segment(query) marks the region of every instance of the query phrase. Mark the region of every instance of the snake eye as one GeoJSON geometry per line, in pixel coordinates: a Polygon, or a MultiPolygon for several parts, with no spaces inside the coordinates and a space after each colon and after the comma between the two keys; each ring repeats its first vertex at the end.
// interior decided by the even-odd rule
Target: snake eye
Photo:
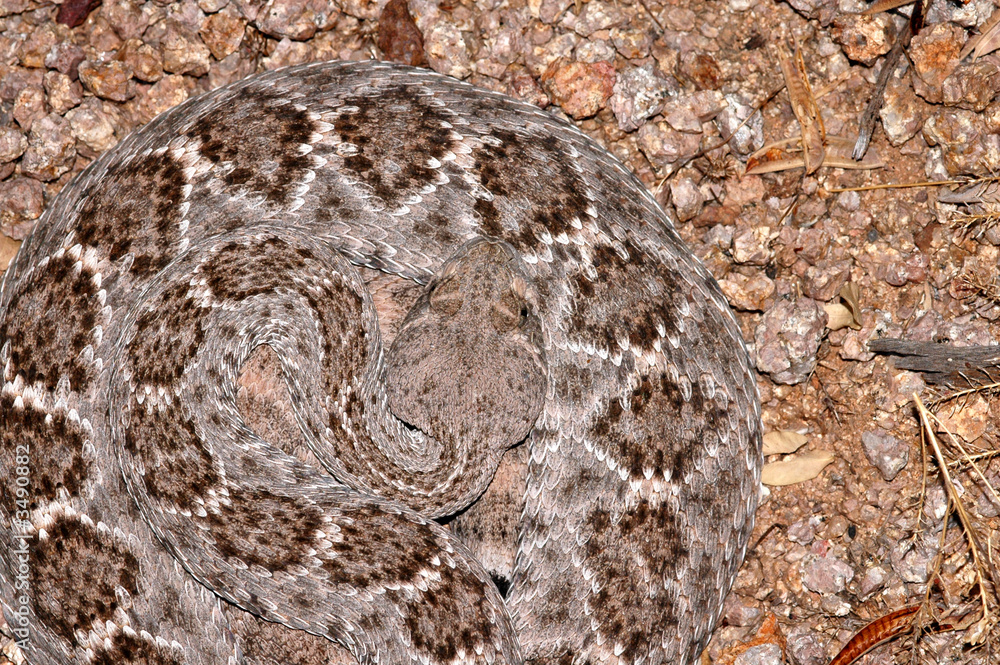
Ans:
{"type": "Polygon", "coordinates": [[[522,328],[527,322],[529,313],[528,308],[526,304],[522,304],[520,311],[520,315],[519,324],[522,328]]]}

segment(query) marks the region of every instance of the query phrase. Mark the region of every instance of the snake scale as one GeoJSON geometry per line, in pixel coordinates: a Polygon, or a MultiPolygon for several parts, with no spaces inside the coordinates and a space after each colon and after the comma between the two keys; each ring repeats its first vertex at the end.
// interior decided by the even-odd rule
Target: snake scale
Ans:
{"type": "Polygon", "coordinates": [[[423,663],[692,663],[708,640],[746,550],[759,493],[760,411],[748,354],[719,286],[681,241],[662,209],[626,167],[569,124],[537,108],[424,70],[373,62],[312,64],[264,73],[189,100],[130,135],[90,165],[57,196],[8,269],[0,296],[0,604],[34,665],[228,663],[423,663]]]}

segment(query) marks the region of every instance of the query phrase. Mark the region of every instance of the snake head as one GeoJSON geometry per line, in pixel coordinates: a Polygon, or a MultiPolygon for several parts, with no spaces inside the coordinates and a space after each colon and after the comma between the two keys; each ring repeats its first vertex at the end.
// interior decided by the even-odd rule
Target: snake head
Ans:
{"type": "Polygon", "coordinates": [[[517,253],[506,243],[478,238],[462,246],[441,268],[407,315],[389,351],[387,361],[387,387],[390,409],[399,419],[439,441],[474,457],[498,461],[503,452],[526,438],[541,411],[546,390],[547,376],[541,323],[537,313],[537,295],[517,253]]]}

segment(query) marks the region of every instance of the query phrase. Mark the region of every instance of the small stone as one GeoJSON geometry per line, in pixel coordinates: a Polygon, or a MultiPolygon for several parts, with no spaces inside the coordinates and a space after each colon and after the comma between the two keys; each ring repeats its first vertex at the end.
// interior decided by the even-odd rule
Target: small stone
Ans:
{"type": "Polygon", "coordinates": [[[79,77],[85,88],[97,96],[112,101],[123,102],[135,96],[135,83],[132,79],[132,69],[126,63],[116,60],[100,63],[85,61],[79,65],[79,77]]]}
{"type": "Polygon", "coordinates": [[[69,41],[64,41],[55,44],[46,56],[44,61],[45,67],[55,70],[70,77],[75,81],[78,77],[77,69],[80,63],[85,60],[85,55],[81,47],[69,41]]]}
{"type": "Polygon", "coordinates": [[[161,79],[164,73],[162,59],[158,51],[139,39],[129,39],[124,42],[116,55],[116,59],[122,61],[132,69],[134,78],[147,83],[153,83],[161,79]]]}
{"type": "Polygon", "coordinates": [[[60,6],[55,20],[59,23],[68,27],[73,28],[80,26],[85,22],[89,14],[100,5],[100,0],[65,0],[60,6]]]}
{"type": "MultiPolygon", "coordinates": [[[[893,569],[903,581],[915,584],[923,584],[927,582],[931,568],[938,552],[938,534],[932,534],[925,531],[915,538],[907,538],[896,542],[890,551],[889,558],[893,569]]],[[[937,518],[942,519],[943,515],[937,518]]]]}
{"type": "Polygon", "coordinates": [[[818,19],[822,25],[827,25],[837,12],[838,8],[837,0],[788,0],[788,4],[805,17],[809,19],[818,19]]]}
{"type": "Polygon", "coordinates": [[[45,64],[45,59],[50,50],[54,47],[60,38],[65,38],[65,28],[59,25],[57,30],[57,24],[45,24],[33,30],[26,40],[22,42],[18,50],[18,56],[22,66],[30,68],[42,68],[45,64]]]}
{"type": "Polygon", "coordinates": [[[615,58],[615,51],[612,45],[608,41],[601,39],[589,39],[583,41],[577,45],[574,54],[574,60],[582,63],[613,62],[615,58]]]}
{"type": "Polygon", "coordinates": [[[859,584],[858,593],[859,598],[864,599],[868,598],[874,593],[884,587],[889,577],[888,572],[883,567],[875,565],[867,569],[859,584]]]}
{"type": "Polygon", "coordinates": [[[982,120],[978,113],[962,109],[949,108],[940,111],[929,117],[924,124],[922,132],[925,140],[930,146],[941,146],[941,156],[948,173],[954,176],[978,172],[986,152],[980,139],[986,131],[982,120]]]}
{"type": "Polygon", "coordinates": [[[16,240],[24,239],[35,225],[35,220],[43,213],[44,207],[43,185],[38,181],[30,178],[18,177],[0,183],[0,232],[7,236],[16,240]]]}
{"type": "Polygon", "coordinates": [[[637,59],[647,57],[650,53],[654,36],[649,26],[637,23],[630,23],[623,27],[612,28],[610,33],[612,42],[619,53],[626,59],[637,59]]]}
{"type": "Polygon", "coordinates": [[[691,32],[695,30],[698,24],[698,16],[691,8],[680,6],[668,6],[663,13],[660,19],[666,29],[682,32],[691,32]]]}
{"type": "Polygon", "coordinates": [[[977,395],[964,403],[960,409],[942,414],[941,418],[942,426],[968,443],[974,442],[980,439],[985,432],[989,419],[989,405],[981,396],[977,395]]]}
{"type": "Polygon", "coordinates": [[[824,614],[831,616],[846,616],[850,613],[852,609],[851,605],[838,595],[823,595],[820,600],[820,608],[824,614]]]}
{"type": "Polygon", "coordinates": [[[983,111],[1000,91],[1000,68],[994,60],[982,59],[975,62],[961,65],[942,83],[942,102],[948,106],[956,106],[978,112],[983,111]]]}
{"type": "Polygon", "coordinates": [[[470,56],[469,49],[462,32],[455,23],[442,17],[439,21],[435,22],[429,30],[425,29],[423,33],[424,39],[424,51],[431,66],[436,71],[460,79],[468,77],[472,72],[472,62],[470,56]]]}
{"type": "Polygon", "coordinates": [[[887,433],[880,430],[876,430],[862,433],[861,438],[865,454],[869,460],[880,472],[885,481],[891,481],[907,466],[909,459],[909,447],[903,442],[887,433]]]}
{"type": "Polygon", "coordinates": [[[97,53],[110,53],[117,50],[120,46],[122,41],[104,15],[98,12],[91,17],[89,25],[88,43],[92,50],[97,53]]]}
{"type": "Polygon", "coordinates": [[[706,90],[683,96],[665,103],[661,112],[668,124],[678,131],[689,133],[702,133],[702,124],[715,118],[723,109],[726,103],[722,94],[713,90],[706,90]]]}
{"type": "Polygon", "coordinates": [[[841,592],[846,588],[846,584],[852,580],[854,576],[853,568],[839,559],[831,556],[809,558],[803,559],[802,572],[802,585],[813,592],[824,594],[836,594],[841,592]]]}
{"type": "Polygon", "coordinates": [[[761,114],[739,94],[727,94],[725,98],[726,106],[719,112],[714,121],[723,137],[730,137],[728,145],[739,157],[747,157],[764,145],[763,128],[763,120],[761,114]],[[752,113],[753,117],[748,121],[744,122],[752,113]]]}
{"type": "Polygon", "coordinates": [[[639,148],[654,166],[662,168],[681,160],[687,159],[697,154],[700,149],[700,135],[679,132],[674,129],[665,121],[644,123],[639,129],[637,135],[639,148]]]}
{"type": "Polygon", "coordinates": [[[827,638],[818,636],[811,631],[799,634],[789,634],[787,641],[787,651],[792,657],[788,661],[800,665],[827,665],[830,656],[826,653],[827,638]]]}
{"type": "Polygon", "coordinates": [[[171,74],[164,77],[151,87],[144,100],[141,109],[144,119],[151,119],[163,112],[187,100],[194,90],[194,82],[186,76],[171,74]]]}
{"type": "Polygon", "coordinates": [[[309,42],[294,41],[286,37],[279,41],[269,56],[263,59],[262,63],[265,69],[272,70],[283,67],[301,64],[308,61],[313,52],[309,42]]]}
{"type": "Polygon", "coordinates": [[[21,156],[27,148],[28,144],[27,140],[24,134],[16,128],[11,126],[0,126],[0,164],[11,162],[21,156]]]}
{"type": "Polygon", "coordinates": [[[787,536],[790,541],[804,545],[808,545],[814,541],[816,536],[816,529],[820,523],[820,519],[814,516],[807,519],[799,520],[789,525],[787,532],[787,536]]]}
{"type": "Polygon", "coordinates": [[[651,63],[639,67],[629,68],[619,73],[613,87],[613,93],[608,103],[616,118],[619,126],[623,131],[635,131],[649,118],[660,112],[667,97],[676,93],[678,89],[676,81],[661,76],[651,63]]]}
{"type": "Polygon", "coordinates": [[[805,381],[816,366],[816,357],[828,317],[819,303],[812,299],[803,297],[795,301],[781,300],[765,313],[755,332],[756,365],[759,370],[770,375],[773,381],[784,384],[796,384],[805,381]]]}
{"type": "Polygon", "coordinates": [[[87,102],[66,114],[66,118],[76,139],[92,150],[96,154],[104,152],[113,146],[116,142],[114,127],[109,116],[104,112],[102,102],[95,98],[88,98],[87,102]]]}
{"type": "Polygon", "coordinates": [[[913,65],[916,75],[913,79],[914,89],[919,96],[932,103],[940,103],[942,99],[942,85],[959,64],[958,56],[965,41],[965,31],[957,26],[947,23],[942,23],[927,27],[913,37],[907,53],[913,65]]]}
{"type": "Polygon", "coordinates": [[[885,92],[884,103],[880,112],[880,117],[883,127],[890,142],[894,146],[899,146],[908,141],[919,132],[924,122],[924,104],[917,98],[909,81],[905,78],[894,77],[890,81],[885,92]]]}
{"type": "Polygon", "coordinates": [[[123,40],[136,39],[142,36],[149,24],[149,15],[143,11],[143,3],[136,0],[103,0],[101,11],[117,35],[123,40]]]}
{"type": "Polygon", "coordinates": [[[199,31],[200,36],[212,54],[217,60],[221,60],[238,49],[243,38],[247,22],[234,10],[226,9],[208,17],[199,31]]]}
{"type": "Polygon", "coordinates": [[[671,200],[675,208],[678,220],[684,223],[699,214],[706,199],[692,178],[686,177],[679,177],[670,181],[671,200]]]}
{"type": "Polygon", "coordinates": [[[850,279],[852,263],[848,261],[821,260],[805,269],[803,291],[808,296],[818,301],[825,302],[832,300],[839,293],[841,289],[850,279]]]}
{"type": "Polygon", "coordinates": [[[229,6],[229,0],[197,0],[198,7],[207,14],[213,14],[229,6]]]}
{"type": "Polygon", "coordinates": [[[334,24],[337,14],[332,5],[320,0],[274,0],[266,5],[265,10],[257,15],[255,23],[258,29],[265,34],[277,38],[287,38],[295,40],[308,40],[319,30],[326,30],[334,24]]]}
{"type": "Polygon", "coordinates": [[[606,103],[613,93],[615,78],[615,70],[613,64],[606,62],[589,63],[557,61],[551,64],[541,78],[543,86],[553,101],[561,107],[567,114],[576,119],[581,119],[595,115],[606,103]]]}
{"type": "Polygon", "coordinates": [[[874,15],[846,14],[838,16],[834,21],[831,35],[834,41],[842,46],[845,55],[851,60],[870,67],[874,64],[878,57],[888,52],[895,41],[896,32],[891,15],[884,13],[874,15]]]}
{"type": "MultiPolygon", "coordinates": [[[[740,215],[740,209],[733,205],[721,205],[711,204],[705,207],[700,214],[693,218],[692,222],[693,226],[701,228],[708,227],[713,227],[720,225],[727,227],[731,227],[735,224],[740,215]]],[[[731,246],[732,231],[730,230],[729,234],[730,244],[731,246]]]]}
{"type": "Polygon", "coordinates": [[[753,605],[744,603],[742,599],[734,594],[729,594],[724,602],[723,611],[723,616],[728,624],[736,626],[751,626],[757,623],[760,619],[762,613],[760,608],[753,605]]]}
{"type": "Polygon", "coordinates": [[[733,665],[781,665],[785,662],[781,648],[778,644],[770,643],[765,643],[751,646],[733,660],[733,665]]]}
{"type": "Polygon", "coordinates": [[[64,114],[70,109],[78,105],[83,99],[83,90],[79,81],[74,81],[68,76],[57,71],[48,71],[45,75],[44,82],[48,104],[56,114],[64,114]]]}
{"type": "Polygon", "coordinates": [[[507,10],[500,12],[490,12],[480,15],[478,23],[480,29],[485,36],[476,63],[477,73],[490,75],[499,79],[507,78],[507,70],[510,65],[518,61],[527,50],[525,33],[526,19],[521,13],[507,10]]]}
{"type": "Polygon", "coordinates": [[[542,108],[544,108],[550,104],[550,100],[534,78],[525,72],[521,71],[512,75],[507,79],[506,88],[506,93],[518,99],[542,108]]]}
{"type": "Polygon", "coordinates": [[[0,64],[0,100],[12,104],[21,90],[30,86],[34,86],[40,89],[43,85],[43,70],[37,69],[27,69],[20,67],[13,67],[6,69],[0,64]]]}
{"type": "Polygon", "coordinates": [[[734,234],[732,253],[735,262],[742,265],[766,266],[774,256],[774,251],[771,246],[773,238],[772,231],[769,227],[756,227],[752,228],[744,226],[734,234]]]}
{"type": "Polygon", "coordinates": [[[378,17],[380,8],[380,3],[369,0],[341,0],[340,4],[343,12],[348,15],[359,19],[374,20],[378,17]]]}
{"type": "Polygon", "coordinates": [[[554,62],[562,60],[569,61],[576,46],[580,39],[575,33],[570,32],[559,35],[541,44],[534,46],[530,55],[525,57],[525,64],[533,74],[540,77],[554,62]]]}
{"type": "Polygon", "coordinates": [[[22,89],[15,98],[12,116],[25,132],[29,131],[35,121],[45,116],[46,112],[45,104],[46,100],[45,94],[41,87],[29,86],[22,89]]]}
{"type": "Polygon", "coordinates": [[[623,23],[625,19],[623,12],[616,4],[609,3],[598,0],[592,0],[584,5],[582,10],[573,27],[574,31],[585,38],[600,30],[603,30],[617,26],[623,23]]]}
{"type": "Polygon", "coordinates": [[[574,0],[541,0],[538,9],[538,15],[542,22],[546,24],[551,24],[564,14],[569,7],[574,4],[574,0]]]}
{"type": "Polygon", "coordinates": [[[208,73],[211,60],[211,52],[198,35],[175,20],[167,19],[163,28],[164,32],[160,42],[163,60],[163,69],[167,72],[174,74],[188,74],[197,77],[208,73]]]}
{"type": "MultiPolygon", "coordinates": [[[[884,410],[891,410],[896,409],[910,402],[913,394],[920,392],[927,386],[919,373],[906,371],[899,371],[891,373],[886,395],[881,395],[876,398],[876,406],[884,410]]],[[[864,327],[859,333],[865,333],[864,327]]]]}
{"type": "Polygon", "coordinates": [[[719,65],[710,54],[690,51],[681,55],[677,68],[677,74],[678,78],[694,85],[697,90],[716,90],[720,87],[722,75],[719,65]]]}
{"type": "Polygon", "coordinates": [[[75,140],[68,121],[56,114],[50,114],[33,123],[28,139],[28,147],[22,158],[21,169],[24,175],[46,182],[56,179],[71,168],[76,155],[75,140]]]}
{"type": "Polygon", "coordinates": [[[749,277],[737,272],[731,272],[718,282],[732,307],[742,311],[764,311],[768,301],[774,294],[776,289],[774,281],[761,272],[755,272],[749,277]]]}

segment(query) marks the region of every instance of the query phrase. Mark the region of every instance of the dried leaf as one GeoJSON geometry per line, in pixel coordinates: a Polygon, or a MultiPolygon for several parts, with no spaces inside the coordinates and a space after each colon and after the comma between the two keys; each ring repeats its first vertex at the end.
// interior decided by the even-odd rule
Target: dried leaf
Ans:
{"type": "Polygon", "coordinates": [[[825,149],[825,130],[818,106],[813,95],[800,49],[796,43],[794,47],[794,53],[791,57],[783,46],[778,46],[778,58],[788,92],[793,112],[801,128],[801,144],[803,151],[803,161],[807,176],[813,173],[824,163],[825,149]]]}
{"type": "Polygon", "coordinates": [[[921,608],[919,604],[900,609],[878,618],[868,624],[853,636],[832,661],[829,665],[851,665],[857,662],[862,656],[878,646],[911,630],[915,619],[921,608]]]}
{"type": "MultiPolygon", "coordinates": [[[[801,154],[800,137],[793,137],[767,144],[748,158],[746,175],[762,174],[795,168],[802,168],[806,164],[801,154]]],[[[862,161],[855,161],[848,156],[853,148],[853,141],[842,137],[827,135],[827,150],[822,166],[859,170],[880,168],[884,165],[877,155],[870,151],[862,161]]]]}
{"type": "Polygon", "coordinates": [[[990,17],[980,28],[979,34],[969,39],[959,55],[959,60],[964,59],[970,52],[973,53],[973,61],[1000,48],[1000,8],[997,8],[990,17]]]}
{"type": "Polygon", "coordinates": [[[4,235],[0,234],[0,272],[5,271],[16,254],[21,244],[21,241],[12,239],[4,235]]]}
{"type": "Polygon", "coordinates": [[[878,0],[864,11],[860,13],[863,15],[871,15],[894,9],[911,3],[915,0],[878,0]]]}
{"type": "MultiPolygon", "coordinates": [[[[846,327],[853,327],[857,325],[853,315],[849,308],[839,303],[827,304],[823,307],[828,316],[828,320],[826,327],[833,331],[846,327]]],[[[858,325],[856,329],[861,327],[858,325]]]]}
{"type": "Polygon", "coordinates": [[[840,289],[839,296],[852,314],[855,322],[860,326],[860,289],[856,283],[849,282],[840,289]]]}
{"type": "Polygon", "coordinates": [[[941,188],[938,193],[938,201],[943,203],[971,205],[982,204],[1000,204],[1000,181],[993,177],[984,179],[977,179],[953,191],[941,188]]]}
{"type": "Polygon", "coordinates": [[[835,457],[830,451],[808,451],[781,461],[765,464],[762,473],[762,482],[767,485],[774,486],[781,486],[794,484],[806,481],[816,477],[835,457]]]}
{"type": "Polygon", "coordinates": [[[800,138],[785,139],[767,144],[751,155],[748,159],[745,175],[757,175],[796,168],[804,167],[804,160],[801,155],[800,138]]]}
{"type": "Polygon", "coordinates": [[[763,437],[763,453],[765,456],[777,454],[789,454],[794,452],[807,442],[808,438],[802,434],[789,430],[778,430],[767,433],[763,437]]]}
{"type": "Polygon", "coordinates": [[[837,136],[827,135],[827,153],[823,166],[853,170],[866,170],[880,168],[886,166],[876,153],[869,151],[861,161],[855,160],[851,157],[855,144],[855,140],[837,136]]]}
{"type": "Polygon", "coordinates": [[[996,622],[995,618],[989,616],[985,616],[969,628],[966,632],[965,640],[968,644],[975,646],[984,643],[988,639],[990,631],[996,622]]]}

